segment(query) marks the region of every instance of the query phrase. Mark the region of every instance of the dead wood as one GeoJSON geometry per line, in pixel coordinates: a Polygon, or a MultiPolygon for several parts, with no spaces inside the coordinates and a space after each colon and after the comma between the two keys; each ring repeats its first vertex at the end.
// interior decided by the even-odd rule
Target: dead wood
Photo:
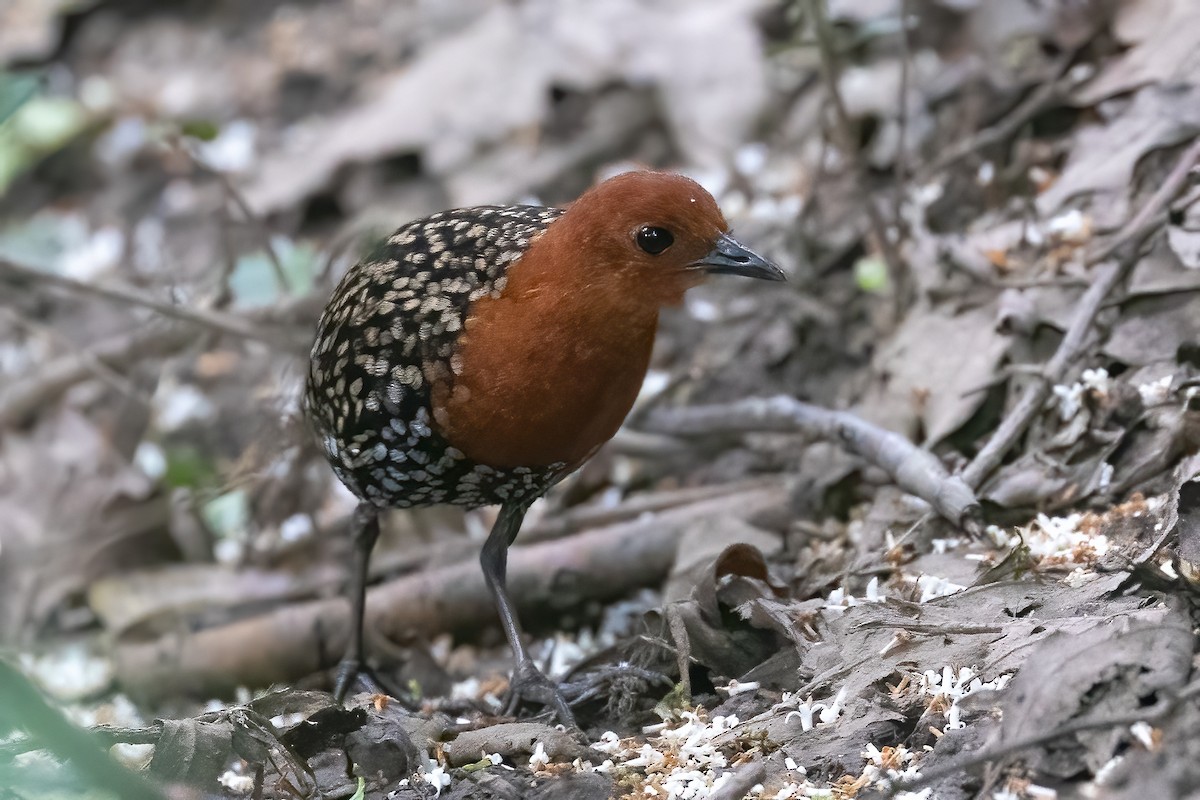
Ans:
{"type": "Polygon", "coordinates": [[[245,339],[260,341],[284,351],[303,353],[308,349],[307,335],[301,340],[262,322],[244,316],[208,309],[180,305],[153,297],[135,288],[115,284],[103,285],[78,280],[65,276],[26,267],[0,258],[0,279],[12,282],[20,281],[46,285],[78,295],[101,298],[124,305],[145,308],[166,317],[191,323],[222,333],[245,339]]]}
{"type": "Polygon", "coordinates": [[[661,410],[649,415],[645,425],[656,432],[681,436],[777,431],[802,433],[839,442],[851,451],[887,472],[900,487],[929,503],[939,514],[955,525],[973,531],[979,527],[980,506],[972,491],[961,479],[951,475],[934,455],[923,450],[901,435],[878,427],[849,413],[817,407],[786,396],[754,398],[728,404],[661,410]]]}
{"type": "MultiPolygon", "coordinates": [[[[106,339],[92,347],[60,356],[42,366],[31,374],[0,388],[0,426],[16,423],[43,406],[54,402],[72,387],[94,376],[99,368],[122,372],[144,360],[169,357],[178,354],[197,340],[196,325],[243,338],[254,338],[279,344],[278,329],[297,318],[308,320],[315,317],[314,300],[301,297],[279,308],[249,314],[244,317],[220,312],[191,309],[161,303],[151,298],[152,309],[180,321],[173,324],[154,324],[106,339]]],[[[27,271],[39,276],[44,273],[16,266],[0,260],[0,282],[6,270],[17,269],[22,276],[27,271]]],[[[140,306],[146,298],[138,293],[131,299],[124,296],[125,289],[120,289],[114,300],[125,300],[140,306]]],[[[307,348],[296,339],[281,346],[285,351],[301,353],[307,348]]],[[[98,287],[78,281],[70,281],[70,288],[86,293],[98,287]]],[[[55,285],[70,280],[51,275],[55,285]]]]}
{"type": "Polygon", "coordinates": [[[73,386],[94,376],[99,366],[119,372],[143,360],[171,356],[196,340],[194,327],[180,325],[154,325],[107,339],[89,349],[65,354],[45,364],[29,377],[13,381],[0,390],[0,426],[16,423],[48,403],[52,403],[73,386]]]}
{"type": "MultiPolygon", "coordinates": [[[[195,623],[197,609],[224,614],[223,620],[272,605],[329,596],[337,592],[346,572],[340,563],[319,560],[298,573],[288,568],[234,569],[213,564],[163,564],[146,573],[128,573],[101,579],[89,588],[89,603],[110,634],[125,635],[135,627],[144,634],[159,633],[175,625],[195,623]]],[[[679,507],[781,485],[776,477],[728,484],[639,493],[614,506],[585,505],[548,514],[521,531],[519,542],[522,546],[560,538],[589,529],[613,525],[679,507]]],[[[370,578],[375,580],[475,558],[480,544],[465,536],[451,538],[441,537],[425,545],[377,550],[371,561],[370,578]]],[[[334,537],[349,535],[349,515],[329,526],[324,535],[334,537]]]]}
{"type": "Polygon", "coordinates": [[[761,783],[766,775],[766,768],[762,760],[756,759],[740,766],[724,784],[714,790],[709,796],[710,800],[738,800],[748,794],[755,785],[761,783]]]}
{"type": "Polygon", "coordinates": [[[497,753],[514,762],[535,752],[536,745],[540,743],[550,760],[572,760],[576,758],[591,758],[601,761],[600,754],[581,744],[569,733],[539,722],[502,723],[460,733],[454,740],[444,746],[444,752],[451,766],[460,767],[479,760],[482,754],[497,753]]]}
{"type": "Polygon", "coordinates": [[[1196,141],[1182,154],[1163,183],[1146,203],[1113,238],[1087,259],[1087,266],[1097,266],[1116,256],[1117,260],[1101,267],[1089,288],[1080,299],[1075,313],[1056,351],[1041,371],[1040,378],[1029,385],[1012,410],[986,444],[961,474],[966,486],[976,489],[990,476],[1040,413],[1052,391],[1052,387],[1063,379],[1067,370],[1082,353],[1097,314],[1108,296],[1123,280],[1139,259],[1141,247],[1162,224],[1165,211],[1184,186],[1193,166],[1200,157],[1200,141],[1196,141]]]}
{"type": "MultiPolygon", "coordinates": [[[[229,692],[238,686],[261,686],[310,674],[333,664],[344,647],[349,607],[339,596],[281,608],[223,626],[165,636],[152,641],[119,643],[114,652],[120,682],[135,696],[150,698],[180,694],[205,696],[229,692]]],[[[608,600],[663,580],[674,561],[677,541],[695,520],[736,508],[745,517],[784,504],[786,494],[781,485],[691,504],[651,518],[584,532],[565,539],[512,548],[509,561],[509,585],[521,613],[528,614],[554,607],[575,605],[582,599],[608,600]]],[[[444,567],[398,578],[368,592],[367,626],[392,639],[457,630],[475,631],[495,623],[493,606],[474,556],[444,567]]]]}

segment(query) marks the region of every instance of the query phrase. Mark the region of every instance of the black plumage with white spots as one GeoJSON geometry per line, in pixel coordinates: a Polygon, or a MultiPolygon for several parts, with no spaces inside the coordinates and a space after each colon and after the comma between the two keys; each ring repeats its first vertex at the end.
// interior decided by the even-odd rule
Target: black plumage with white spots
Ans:
{"type": "Polygon", "coordinates": [[[561,209],[532,206],[486,206],[441,212],[401,227],[378,250],[351,268],[337,287],[320,320],[312,352],[305,398],[306,413],[338,478],[357,496],[379,507],[405,507],[445,503],[470,507],[538,497],[559,477],[562,465],[497,470],[470,460],[435,431],[431,415],[431,387],[447,369],[457,370],[456,342],[465,325],[472,302],[504,291],[507,271],[546,227],[563,213],[561,209]]]}

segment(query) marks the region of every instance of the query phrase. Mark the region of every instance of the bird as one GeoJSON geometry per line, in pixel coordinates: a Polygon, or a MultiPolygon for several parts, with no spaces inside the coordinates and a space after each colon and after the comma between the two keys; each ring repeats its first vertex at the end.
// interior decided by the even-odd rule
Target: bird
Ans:
{"type": "Polygon", "coordinates": [[[364,657],[363,620],[369,558],[379,534],[379,514],[388,509],[447,504],[470,508],[499,504],[498,515],[479,554],[482,571],[514,658],[505,713],[514,714],[522,704],[539,705],[568,725],[575,720],[560,688],[541,672],[523,644],[523,631],[506,586],[507,553],[532,502],[594,455],[617,431],[633,405],[647,372],[661,308],[681,304],[685,292],[716,273],[774,281],[785,280],[782,269],[735,239],[713,195],[692,179],[670,171],[634,170],[602,180],[566,206],[489,205],[443,211],[405,224],[344,274],[319,318],[303,397],[306,415],[335,474],[358,500],[351,522],[353,546],[347,592],[352,610],[348,644],[337,673],[333,692],[340,702],[357,677],[372,678],[364,657]]]}

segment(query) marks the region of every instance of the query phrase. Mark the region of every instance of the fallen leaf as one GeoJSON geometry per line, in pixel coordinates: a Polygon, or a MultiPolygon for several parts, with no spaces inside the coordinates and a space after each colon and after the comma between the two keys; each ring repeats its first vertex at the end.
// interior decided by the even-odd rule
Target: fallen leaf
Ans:
{"type": "Polygon", "coordinates": [[[1123,0],[1118,6],[1113,26],[1115,38],[1130,46],[1128,50],[1108,62],[1093,79],[1074,93],[1074,101],[1089,106],[1111,96],[1152,84],[1194,83],[1200,79],[1200,6],[1192,0],[1123,0]]]}
{"type": "Polygon", "coordinates": [[[1127,220],[1136,164],[1150,151],[1179,144],[1200,133],[1200,84],[1149,86],[1137,92],[1126,108],[1101,123],[1084,127],[1074,137],[1069,156],[1058,181],[1037,198],[1037,209],[1048,218],[1069,202],[1093,194],[1098,195],[1090,205],[1098,228],[1115,228],[1127,220]]]}

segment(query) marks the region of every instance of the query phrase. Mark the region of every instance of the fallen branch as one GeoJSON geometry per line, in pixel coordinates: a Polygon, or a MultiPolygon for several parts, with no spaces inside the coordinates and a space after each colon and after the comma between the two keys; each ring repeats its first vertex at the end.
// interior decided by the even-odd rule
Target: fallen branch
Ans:
{"type": "Polygon", "coordinates": [[[934,161],[918,171],[916,179],[918,183],[926,182],[935,175],[969,155],[1011,138],[1036,115],[1053,103],[1065,97],[1069,89],[1077,82],[1066,72],[1074,57],[1074,53],[1069,53],[1058,61],[1054,70],[1054,77],[1040,85],[998,122],[944,149],[934,161]]]}
{"type": "Polygon", "coordinates": [[[747,795],[756,784],[762,783],[766,776],[766,768],[764,762],[760,759],[755,759],[739,766],[726,781],[708,795],[709,800],[740,800],[747,795]]]}
{"type": "Polygon", "coordinates": [[[959,478],[950,474],[937,458],[899,434],[880,428],[849,413],[820,408],[786,396],[754,398],[729,404],[658,410],[648,415],[645,426],[654,432],[682,436],[778,431],[805,434],[839,442],[852,452],[884,470],[904,490],[928,502],[943,518],[973,534],[978,532],[981,509],[971,489],[959,478]]]}
{"type": "Polygon", "coordinates": [[[1055,385],[1062,381],[1068,368],[1081,354],[1097,314],[1108,296],[1136,264],[1142,245],[1160,226],[1167,207],[1182,189],[1192,168],[1200,157],[1200,140],[1196,140],[1181,156],[1163,183],[1142,208],[1114,237],[1086,260],[1086,266],[1095,267],[1115,256],[1117,261],[1099,267],[1092,284],[1079,300],[1076,311],[1056,351],[1040,372],[1039,379],[1031,383],[997,430],[962,473],[962,479],[969,488],[978,489],[1001,463],[1042,410],[1055,385]]]}
{"type": "MultiPolygon", "coordinates": [[[[178,354],[197,340],[196,327],[186,322],[170,325],[150,325],[105,340],[90,348],[64,354],[40,366],[27,377],[16,379],[0,388],[0,426],[17,422],[38,409],[55,401],[75,385],[95,376],[98,367],[120,373],[147,359],[164,358],[178,354]]],[[[220,316],[241,320],[240,324],[278,330],[294,317],[315,319],[316,311],[309,308],[312,303],[305,297],[278,308],[260,311],[241,317],[224,314],[220,316]]],[[[299,337],[287,348],[288,352],[304,353],[299,337]]],[[[0,261],[0,281],[6,262],[0,261]]]]}
{"type": "MultiPolygon", "coordinates": [[[[174,695],[201,696],[231,692],[238,686],[264,686],[314,673],[335,663],[344,648],[350,608],[340,597],[283,607],[226,625],[171,635],[152,641],[118,643],[114,655],[119,680],[131,692],[146,699],[174,695]]],[[[581,598],[608,600],[661,581],[674,563],[677,540],[696,520],[735,510],[742,517],[786,503],[782,485],[712,499],[618,526],[596,529],[555,541],[512,548],[509,558],[509,587],[522,614],[574,604],[581,598]]],[[[495,623],[495,611],[473,551],[471,557],[450,565],[402,577],[372,589],[368,594],[367,627],[396,641],[414,635],[478,628],[495,623]]]]}
{"type": "Polygon", "coordinates": [[[0,389],[0,426],[18,422],[37,410],[54,401],[75,385],[96,376],[98,365],[119,374],[145,359],[166,357],[179,352],[197,339],[193,328],[178,325],[169,326],[154,325],[108,339],[90,348],[62,355],[42,365],[29,377],[13,380],[0,389]]]}
{"type": "Polygon", "coordinates": [[[848,163],[860,203],[866,213],[875,243],[887,266],[894,303],[893,307],[897,319],[909,293],[906,271],[898,249],[888,234],[889,227],[865,184],[865,173],[860,160],[852,123],[838,84],[839,76],[832,31],[826,16],[825,0],[808,0],[808,11],[813,23],[820,56],[822,77],[833,108],[840,147],[848,163]]]}
{"type": "MultiPolygon", "coordinates": [[[[283,567],[234,570],[214,564],[181,564],[158,566],[149,574],[122,575],[99,579],[89,590],[91,605],[109,634],[118,635],[157,619],[156,631],[165,623],[188,627],[196,616],[236,618],[279,604],[300,602],[336,595],[347,577],[342,563],[324,559],[301,570],[283,567]]],[[[589,505],[549,514],[521,531],[518,542],[523,545],[560,538],[586,530],[639,519],[642,515],[662,513],[677,507],[780,486],[780,481],[773,477],[720,485],[640,493],[615,506],[589,505]]],[[[369,574],[372,582],[476,558],[480,544],[466,536],[439,537],[425,545],[377,549],[371,561],[369,574]]],[[[349,537],[350,514],[323,529],[321,536],[335,539],[349,537]]],[[[289,561],[287,552],[277,554],[282,561],[289,561]]]]}
{"type": "Polygon", "coordinates": [[[250,318],[218,311],[179,305],[153,297],[134,288],[116,284],[102,285],[78,280],[65,276],[26,267],[0,258],[0,281],[25,282],[47,285],[79,295],[97,297],[121,304],[145,308],[167,317],[187,322],[240,338],[260,341],[285,351],[307,352],[308,340],[302,343],[280,331],[250,318]]]}

